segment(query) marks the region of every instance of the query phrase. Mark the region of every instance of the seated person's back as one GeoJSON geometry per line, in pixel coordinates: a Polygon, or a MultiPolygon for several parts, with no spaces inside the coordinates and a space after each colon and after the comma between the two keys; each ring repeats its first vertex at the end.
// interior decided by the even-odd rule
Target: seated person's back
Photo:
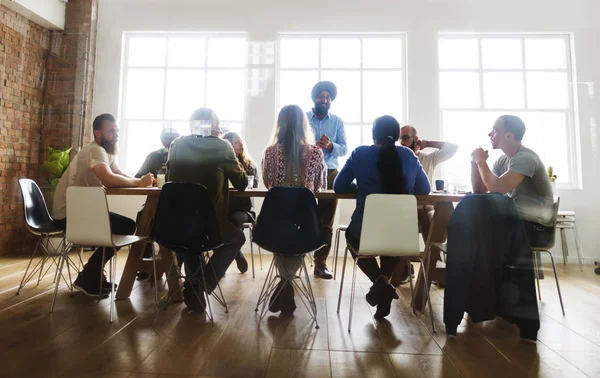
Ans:
{"type": "MultiPolygon", "coordinates": [[[[213,110],[206,108],[200,108],[193,113],[190,119],[192,135],[178,138],[171,144],[167,165],[167,181],[201,184],[206,187],[220,224],[221,235],[225,244],[214,250],[209,263],[204,269],[206,286],[201,288],[197,283],[188,283],[183,292],[185,304],[193,311],[203,312],[206,305],[202,296],[192,293],[200,290],[210,293],[216,288],[218,283],[233,260],[239,253],[245,241],[244,233],[228,221],[228,201],[229,195],[228,180],[239,190],[245,190],[247,186],[247,176],[238,161],[230,143],[219,138],[219,121],[213,110]]],[[[200,263],[194,250],[189,252],[193,255],[187,259],[187,265],[188,272],[198,272],[200,263]]]]}

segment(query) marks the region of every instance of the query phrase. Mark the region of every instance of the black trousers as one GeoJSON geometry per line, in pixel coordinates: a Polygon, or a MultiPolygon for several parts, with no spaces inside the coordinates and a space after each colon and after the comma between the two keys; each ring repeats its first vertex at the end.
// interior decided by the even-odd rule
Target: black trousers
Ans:
{"type": "MultiPolygon", "coordinates": [[[[381,275],[385,275],[389,279],[400,259],[399,257],[382,256],[380,257],[381,267],[379,266],[375,257],[363,257],[358,260],[358,266],[368,277],[374,283],[381,275]]],[[[354,249],[359,250],[360,241],[349,232],[345,232],[347,243],[351,245],[354,249]]],[[[358,257],[351,249],[350,251],[354,259],[358,257]]]]}
{"type": "MultiPolygon", "coordinates": [[[[105,252],[104,261],[102,258],[102,248],[97,248],[84,267],[84,272],[89,273],[92,278],[99,277],[100,273],[103,269],[106,262],[114,255],[115,251],[113,248],[105,248],[105,252]]],[[[109,211],[109,216],[112,233],[119,235],[133,235],[136,230],[136,223],[131,219],[121,215],[109,211]]],[[[64,219],[53,220],[57,227],[66,228],[66,218],[64,219]]]]}
{"type": "MultiPolygon", "coordinates": [[[[245,242],[245,237],[242,230],[230,223],[222,232],[223,238],[225,244],[222,246],[213,250],[213,254],[208,263],[204,268],[205,272],[206,288],[209,293],[213,291],[222,277],[240,251],[245,242]]],[[[202,255],[195,252],[188,252],[185,256],[187,265],[186,270],[186,274],[188,278],[194,276],[196,272],[200,272],[200,266],[202,262],[202,255]]],[[[202,278],[200,276],[193,278],[202,278]]]]}
{"type": "MultiPolygon", "coordinates": [[[[333,226],[335,215],[338,203],[337,199],[329,200],[331,199],[319,199],[317,209],[322,222],[327,244],[320,249],[314,252],[315,265],[325,265],[332,244],[333,226]]],[[[337,169],[327,169],[327,189],[332,189],[334,181],[338,174],[337,169]]]]}

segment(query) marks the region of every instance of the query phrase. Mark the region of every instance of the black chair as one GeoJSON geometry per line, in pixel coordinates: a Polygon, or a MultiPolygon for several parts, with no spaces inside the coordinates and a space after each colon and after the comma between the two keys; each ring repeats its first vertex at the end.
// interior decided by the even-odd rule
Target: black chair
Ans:
{"type": "MultiPolygon", "coordinates": [[[[223,245],[218,219],[206,188],[202,185],[189,183],[166,183],[161,191],[150,238],[161,246],[175,253],[176,257],[170,267],[167,276],[175,271],[178,278],[182,278],[187,281],[201,278],[205,288],[206,287],[205,272],[204,268],[208,262],[208,252],[223,245]],[[188,271],[188,261],[192,258],[200,259],[199,268],[194,272],[188,271]],[[181,264],[185,265],[184,274],[181,268],[181,264]]],[[[228,311],[226,302],[219,285],[217,283],[218,294],[214,290],[210,295],[205,292],[209,319],[213,320],[209,297],[212,296],[228,311]]],[[[182,288],[170,288],[163,306],[159,306],[155,253],[153,253],[154,274],[157,306],[164,309],[170,301],[174,291],[182,288]]],[[[199,295],[193,285],[189,285],[198,299],[199,295]]]]}
{"type": "Polygon", "coordinates": [[[318,328],[316,304],[304,258],[308,254],[317,250],[326,244],[321,221],[317,211],[317,205],[314,195],[309,189],[292,187],[276,187],[269,190],[264,201],[254,229],[253,240],[260,247],[274,254],[274,258],[269,268],[266,280],[261,291],[255,310],[256,312],[262,303],[261,319],[265,316],[269,301],[273,295],[275,300],[282,289],[276,290],[278,280],[283,278],[279,273],[275,263],[277,259],[286,256],[297,256],[302,258],[300,272],[289,281],[300,295],[302,301],[313,318],[318,328]],[[302,273],[304,273],[305,283],[302,277],[302,273]]]}
{"type": "Polygon", "coordinates": [[[40,281],[48,272],[53,265],[57,267],[54,278],[53,283],[56,281],[58,275],[62,275],[61,269],[59,268],[62,257],[67,260],[67,269],[69,277],[68,281],[63,277],[69,288],[72,292],[72,282],[69,266],[73,266],[77,270],[76,265],[69,259],[67,254],[69,247],[65,238],[65,229],[57,226],[54,222],[48,211],[43,195],[39,187],[32,179],[22,178],[18,180],[23,202],[25,223],[29,232],[39,238],[16,294],[17,296],[23,287],[39,272],[37,283],[38,286],[40,281]],[[29,270],[39,248],[44,252],[40,260],[30,272],[29,270]],[[52,238],[61,238],[58,246],[53,245],[52,238]],[[51,263],[44,272],[44,267],[49,260],[51,263]]]}

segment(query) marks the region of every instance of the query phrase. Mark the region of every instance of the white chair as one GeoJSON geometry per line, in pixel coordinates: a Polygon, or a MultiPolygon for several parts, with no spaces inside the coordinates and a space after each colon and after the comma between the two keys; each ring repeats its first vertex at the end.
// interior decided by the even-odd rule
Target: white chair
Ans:
{"type": "MultiPolygon", "coordinates": [[[[111,248],[117,249],[147,239],[146,237],[126,235],[113,235],[111,229],[108,205],[103,187],[68,187],[67,192],[67,218],[66,237],[67,241],[75,246],[84,247],[102,247],[104,262],[105,248],[111,248]]],[[[109,271],[109,280],[111,283],[116,276],[116,252],[110,260],[109,271]]],[[[113,323],[114,303],[114,284],[110,294],[110,322],[113,323]]],[[[103,270],[99,273],[100,291],[101,290],[103,270]]],[[[58,291],[58,280],[57,282],[52,307],[58,291]]]]}
{"type": "Polygon", "coordinates": [[[568,248],[566,238],[566,234],[565,230],[569,229],[573,230],[574,240],[575,238],[576,250],[581,273],[583,270],[583,266],[584,258],[583,251],[580,240],[576,223],[575,215],[575,211],[559,211],[557,221],[556,228],[560,230],[561,238],[561,244],[563,256],[563,261],[565,265],[567,262],[568,252],[568,248]]]}
{"type": "MultiPolygon", "coordinates": [[[[427,273],[420,254],[417,207],[416,197],[411,195],[375,194],[370,194],[366,199],[361,234],[359,251],[352,250],[357,256],[354,263],[348,329],[350,333],[351,328],[355,289],[357,264],[359,259],[380,256],[407,257],[416,257],[420,261],[425,277],[424,282],[427,282],[427,273]]],[[[351,246],[347,245],[345,250],[337,309],[339,315],[346,263],[348,251],[351,246]]],[[[425,284],[425,290],[429,307],[430,318],[433,332],[435,333],[435,328],[431,303],[429,299],[429,288],[425,284]]],[[[412,279],[410,280],[411,297],[414,296],[412,279]]],[[[413,303],[413,313],[416,313],[415,308],[413,303]]]]}
{"type": "MultiPolygon", "coordinates": [[[[251,253],[252,275],[253,278],[255,278],[254,260],[253,243],[254,245],[253,238],[253,227],[254,227],[253,223],[247,222],[249,223],[244,223],[240,226],[242,230],[247,229],[249,230],[249,234],[251,253]]],[[[258,247],[259,261],[260,265],[260,269],[263,270],[262,263],[262,259],[260,246],[256,246],[258,247]]]]}
{"type": "Polygon", "coordinates": [[[541,291],[539,279],[537,256],[536,252],[542,252],[546,253],[550,256],[556,283],[558,295],[560,303],[563,316],[565,316],[565,312],[558,277],[554,260],[553,255],[550,250],[554,247],[556,238],[557,221],[558,217],[558,211],[560,203],[560,196],[554,196],[554,203],[553,226],[552,238],[547,245],[535,246],[531,246],[533,252],[534,260],[534,271],[538,289],[538,299],[541,300],[541,291]]]}

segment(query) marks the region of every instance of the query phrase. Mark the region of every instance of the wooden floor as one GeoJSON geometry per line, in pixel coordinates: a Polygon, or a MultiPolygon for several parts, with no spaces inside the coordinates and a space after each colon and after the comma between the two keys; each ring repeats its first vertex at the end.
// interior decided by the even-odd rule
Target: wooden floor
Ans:
{"type": "MultiPolygon", "coordinates": [[[[48,314],[52,288],[50,273],[38,287],[31,283],[14,296],[28,259],[0,259],[0,376],[13,377],[389,377],[600,377],[600,276],[595,276],[589,264],[581,274],[575,265],[558,267],[567,315],[562,317],[552,274],[548,271],[542,285],[543,300],[540,304],[541,327],[537,343],[520,341],[516,327],[500,320],[477,324],[464,319],[456,338],[446,338],[443,322],[443,290],[436,289],[433,295],[437,334],[431,332],[428,313],[413,315],[408,304],[409,289],[407,284],[400,287],[401,296],[386,321],[378,322],[373,319],[374,310],[365,302],[364,295],[370,285],[361,274],[352,333],[347,332],[349,289],[345,291],[341,313],[336,315],[336,304],[339,281],[313,280],[321,328],[317,330],[300,301],[293,317],[268,316],[258,324],[254,309],[270,260],[266,255],[263,271],[257,270],[257,279],[252,279],[250,272],[242,275],[232,266],[221,283],[230,308],[228,315],[220,307],[214,310],[215,322],[211,323],[202,315],[188,313],[183,304],[174,304],[154,318],[153,289],[149,282],[136,282],[130,300],[116,302],[116,322],[108,323],[109,299],[98,301],[77,293],[72,297],[64,285],[60,290],[55,313],[48,314]]],[[[120,252],[119,271],[123,265],[126,252],[120,252]]]]}

